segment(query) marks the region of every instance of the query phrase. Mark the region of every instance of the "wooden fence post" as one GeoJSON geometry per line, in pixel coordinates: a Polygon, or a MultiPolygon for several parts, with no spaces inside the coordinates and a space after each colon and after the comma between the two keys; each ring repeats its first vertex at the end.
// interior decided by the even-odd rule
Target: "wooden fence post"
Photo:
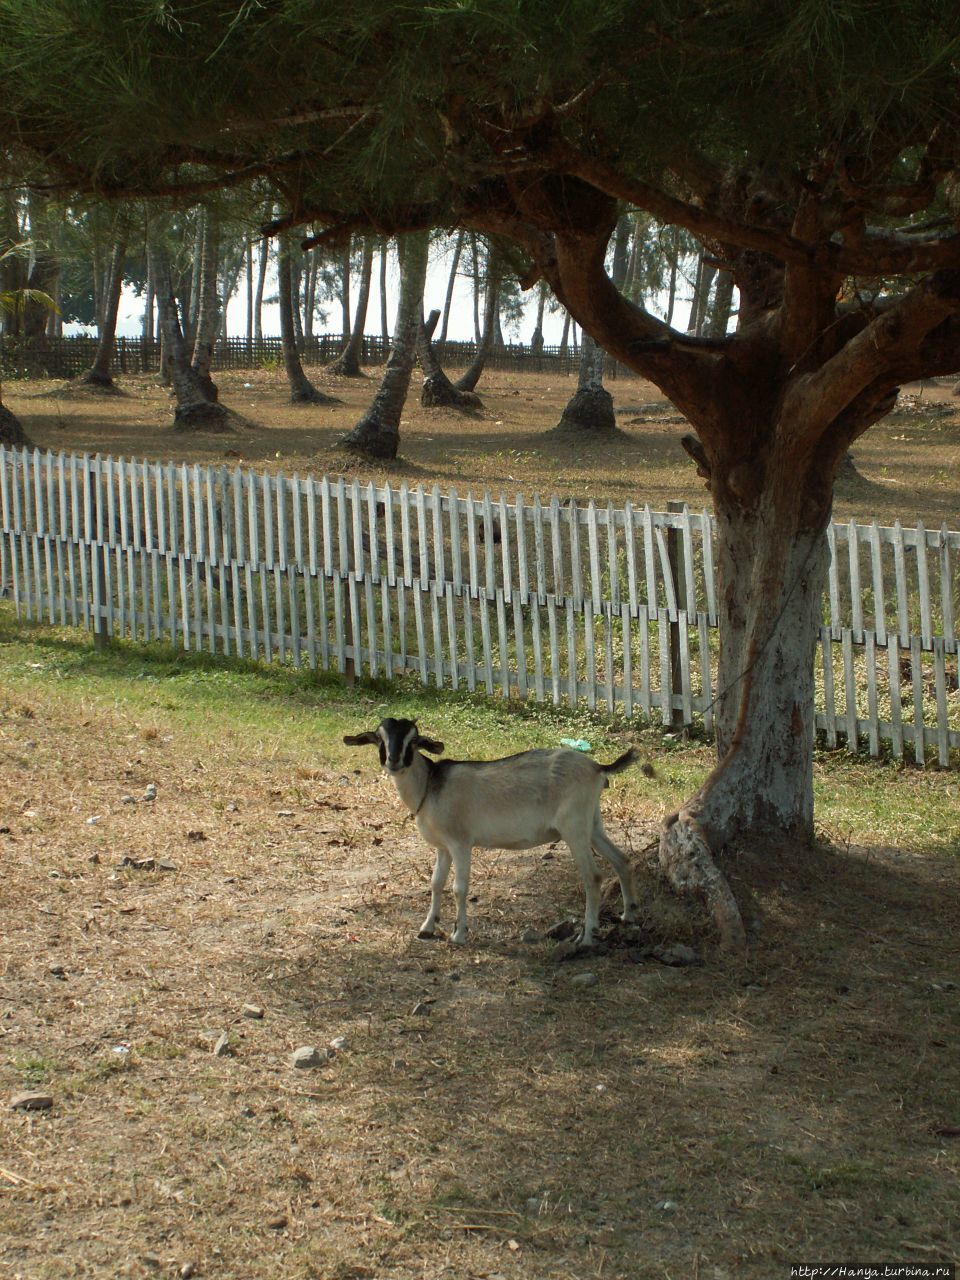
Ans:
{"type": "Polygon", "coordinates": [[[87,468],[87,497],[90,514],[92,565],[95,585],[94,594],[97,604],[97,611],[93,627],[94,646],[96,650],[106,650],[109,640],[106,613],[106,587],[104,529],[104,514],[101,508],[101,497],[97,459],[92,459],[87,468]]]}
{"type": "MultiPolygon", "coordinates": [[[[681,651],[680,619],[670,622],[669,633],[671,683],[671,727],[677,731],[686,728],[682,708],[672,704],[672,697],[683,688],[683,677],[681,651]]],[[[673,581],[678,613],[681,609],[688,612],[689,604],[686,598],[686,580],[683,540],[679,528],[670,527],[667,534],[668,558],[673,581]]],[[[667,501],[667,513],[682,513],[686,507],[685,502],[667,501]]]]}

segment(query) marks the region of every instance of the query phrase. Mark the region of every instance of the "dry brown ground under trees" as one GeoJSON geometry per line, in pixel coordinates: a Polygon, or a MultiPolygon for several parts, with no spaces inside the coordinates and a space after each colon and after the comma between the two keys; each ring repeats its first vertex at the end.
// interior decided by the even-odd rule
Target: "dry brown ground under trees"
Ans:
{"type": "MultiPolygon", "coordinates": [[[[282,370],[226,372],[217,376],[222,402],[243,417],[233,436],[173,433],[171,398],[155,377],[120,378],[123,396],[104,397],[64,382],[7,382],[3,400],[17,414],[34,442],[43,448],[230,465],[242,463],[287,474],[356,474],[380,482],[454,486],[459,491],[553,495],[620,504],[631,499],[661,511],[669,500],[685,500],[700,510],[710,499],[678,442],[687,425],[653,385],[638,379],[608,379],[621,432],[614,440],[600,444],[550,435],[576,382],[560,375],[487,372],[478,387],[485,407],[476,415],[419,407],[419,377],[416,373],[401,430],[401,457],[395,464],[360,467],[336,448],[337,437],[352,427],[369,403],[379,371],[372,369],[369,378],[348,381],[310,370],[319,385],[345,402],[333,407],[291,406],[282,370]]],[[[941,525],[957,528],[960,512],[960,402],[939,386],[907,388],[898,411],[872,429],[853,449],[859,476],[840,479],[834,511],[838,518],[941,525]]]]}

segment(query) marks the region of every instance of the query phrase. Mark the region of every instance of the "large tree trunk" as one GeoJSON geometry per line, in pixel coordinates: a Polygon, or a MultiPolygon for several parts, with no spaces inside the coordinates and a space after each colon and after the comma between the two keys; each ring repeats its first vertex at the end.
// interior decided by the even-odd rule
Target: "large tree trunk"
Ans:
{"type": "Polygon", "coordinates": [[[556,430],[563,433],[574,432],[592,436],[609,434],[617,429],[611,395],[603,385],[603,371],[605,352],[584,330],[581,350],[577,390],[564,409],[556,430]]]}
{"type": "Polygon", "coordinates": [[[279,237],[278,254],[278,302],[283,360],[290,389],[290,398],[293,403],[304,404],[337,403],[336,399],[319,391],[308,378],[303,369],[296,339],[294,292],[290,236],[284,234],[279,237]]]}
{"type": "Polygon", "coordinates": [[[373,236],[364,236],[359,287],[356,310],[350,337],[340,356],[329,367],[331,372],[347,377],[363,377],[360,360],[362,349],[371,283],[373,255],[373,236]]]}
{"type": "Polygon", "coordinates": [[[125,237],[120,234],[114,244],[110,257],[104,285],[104,308],[100,323],[97,349],[91,367],[78,378],[79,383],[100,391],[117,392],[111,373],[115,343],[119,304],[121,295],[126,249],[125,237]]]}
{"type": "Polygon", "coordinates": [[[196,323],[194,333],[192,364],[198,386],[211,404],[218,401],[218,390],[211,376],[212,357],[218,329],[220,304],[218,289],[219,243],[219,229],[216,218],[208,209],[202,208],[199,213],[200,223],[198,230],[201,256],[196,289],[196,323]]]}
{"type": "Polygon", "coordinates": [[[407,396],[411,374],[416,355],[417,337],[422,315],[422,301],[426,275],[428,248],[428,233],[420,232],[407,236],[402,258],[400,295],[391,350],[382,381],[368,411],[341,443],[351,451],[365,457],[379,459],[394,459],[398,452],[400,419],[407,396]]]}
{"type": "Polygon", "coordinates": [[[791,501],[784,491],[801,478],[795,470],[786,467],[781,483],[768,489],[757,504],[747,510],[738,500],[724,500],[721,486],[715,486],[720,578],[720,652],[716,714],[718,764],[701,788],[662,825],[660,864],[677,889],[698,891],[705,899],[725,946],[741,948],[746,938],[738,907],[712,856],[744,834],[775,833],[808,842],[813,832],[814,658],[829,557],[825,532],[830,506],[823,507],[822,486],[804,496],[802,481],[791,501]],[[820,507],[819,515],[811,526],[810,513],[820,507]]]}
{"type": "Polygon", "coordinates": [[[421,404],[425,407],[449,407],[474,409],[483,406],[480,398],[473,392],[460,391],[450,382],[433,348],[432,337],[440,315],[439,311],[433,310],[427,320],[421,322],[418,333],[417,354],[424,373],[424,379],[421,394],[421,404]]]}
{"type": "Polygon", "coordinates": [[[950,276],[859,329],[825,324],[821,348],[810,348],[816,320],[835,314],[836,277],[813,281],[804,262],[794,298],[773,324],[765,300],[778,282],[767,272],[755,290],[748,274],[738,274],[741,317],[755,307],[759,320],[723,339],[688,339],[623,302],[603,268],[606,239],[613,227],[615,205],[597,202],[598,228],[593,250],[585,253],[582,209],[575,230],[554,235],[555,267],[548,263],[548,277],[570,310],[613,355],[653,379],[687,417],[697,432],[682,441],[711,489],[718,526],[721,654],[717,690],[718,763],[696,793],[662,824],[660,865],[675,887],[702,896],[726,948],[743,948],[746,934],[739,908],[718,862],[727,846],[772,832],[781,839],[808,840],[813,832],[812,767],[814,736],[813,664],[827,563],[826,531],[837,467],[851,442],[889,410],[902,376],[883,376],[883,363],[895,351],[907,372],[915,361],[919,338],[960,305],[960,277],[950,276]]]}
{"type": "Polygon", "coordinates": [[[230,430],[228,411],[221,405],[209,399],[201,378],[190,362],[190,352],[182,331],[168,257],[157,235],[151,233],[148,238],[149,263],[156,289],[159,328],[163,344],[165,370],[172,384],[176,401],[174,428],[181,429],[230,430]]]}
{"type": "Polygon", "coordinates": [[[503,263],[499,253],[491,246],[487,258],[487,276],[484,294],[484,311],[483,328],[474,358],[466,371],[454,384],[457,390],[473,392],[479,380],[494,342],[499,305],[499,297],[503,274],[503,263]]]}

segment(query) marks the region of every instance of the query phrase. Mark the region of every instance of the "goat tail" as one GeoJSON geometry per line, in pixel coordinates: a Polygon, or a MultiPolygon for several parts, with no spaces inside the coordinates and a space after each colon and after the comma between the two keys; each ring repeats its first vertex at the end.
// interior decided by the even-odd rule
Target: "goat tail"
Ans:
{"type": "Polygon", "coordinates": [[[600,769],[607,775],[620,773],[634,764],[640,759],[641,753],[637,747],[630,747],[625,753],[609,764],[599,764],[600,769]]]}

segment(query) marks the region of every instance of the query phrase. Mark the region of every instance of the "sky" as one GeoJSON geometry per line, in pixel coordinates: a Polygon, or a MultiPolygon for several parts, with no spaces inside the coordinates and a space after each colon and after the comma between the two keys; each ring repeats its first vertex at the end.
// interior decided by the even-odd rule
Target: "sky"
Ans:
{"type": "MultiPolygon", "coordinates": [[[[448,333],[450,340],[472,342],[474,338],[473,300],[473,283],[463,262],[455,287],[448,333]]],[[[436,248],[429,267],[424,300],[424,312],[443,308],[452,255],[448,242],[436,248]]],[[[132,290],[125,288],[121,300],[118,321],[118,336],[135,337],[141,334],[143,302],[132,290]]],[[[236,292],[228,305],[227,329],[229,336],[246,336],[246,272],[241,272],[236,292]]],[[[529,343],[536,321],[537,293],[535,288],[527,291],[523,318],[518,328],[504,330],[507,341],[529,343]]],[[[373,278],[367,315],[366,333],[380,334],[379,258],[375,257],[373,278]]],[[[388,273],[388,315],[392,326],[399,290],[399,272],[395,256],[391,254],[388,273]]],[[[544,340],[547,345],[560,344],[564,314],[559,310],[554,314],[544,313],[544,340]]],[[[327,324],[316,323],[315,332],[340,332],[340,302],[326,304],[327,324]]],[[[275,303],[263,305],[263,331],[266,336],[279,336],[278,310],[275,303]]],[[[673,323],[682,329],[686,325],[692,290],[687,284],[678,300],[673,323]]],[[[266,295],[276,294],[276,274],[272,271],[267,277],[266,295]]],[[[67,325],[64,332],[84,332],[83,326],[67,325]]]]}

